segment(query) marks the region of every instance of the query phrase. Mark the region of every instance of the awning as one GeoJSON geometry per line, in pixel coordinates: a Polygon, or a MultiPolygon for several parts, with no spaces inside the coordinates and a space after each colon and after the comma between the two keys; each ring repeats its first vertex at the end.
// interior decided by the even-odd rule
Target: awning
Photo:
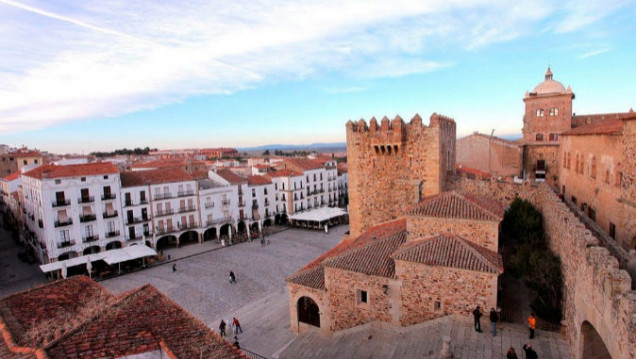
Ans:
{"type": "Polygon", "coordinates": [[[289,219],[296,221],[322,222],[348,214],[343,208],[322,207],[317,209],[301,213],[295,214],[289,217],[289,219]]]}
{"type": "Polygon", "coordinates": [[[143,244],[139,244],[131,246],[118,249],[114,249],[88,255],[85,255],[51,263],[40,265],[42,272],[46,273],[62,269],[63,264],[66,264],[66,268],[79,265],[86,265],[88,260],[92,262],[103,260],[109,265],[118,263],[129,260],[150,256],[156,256],[157,252],[153,249],[143,244]]]}

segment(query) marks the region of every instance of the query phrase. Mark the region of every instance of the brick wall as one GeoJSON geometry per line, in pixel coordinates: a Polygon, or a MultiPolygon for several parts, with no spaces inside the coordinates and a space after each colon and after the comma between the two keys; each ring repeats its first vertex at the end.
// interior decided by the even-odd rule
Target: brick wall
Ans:
{"type": "Polygon", "coordinates": [[[491,173],[496,176],[513,176],[521,174],[521,169],[522,151],[518,144],[495,137],[491,139],[488,135],[475,133],[475,134],[456,140],[457,164],[463,165],[486,172],[491,173]]]}
{"type": "Polygon", "coordinates": [[[413,216],[407,216],[407,230],[409,234],[408,241],[423,239],[422,238],[434,236],[448,232],[459,235],[465,239],[478,244],[495,252],[498,252],[498,242],[499,222],[476,221],[466,220],[413,216]]]}
{"type": "Polygon", "coordinates": [[[298,322],[298,315],[297,302],[301,297],[306,296],[312,299],[318,305],[320,313],[320,331],[326,334],[330,333],[331,321],[329,311],[328,299],[325,291],[298,285],[292,283],[288,283],[289,293],[289,304],[290,316],[291,330],[293,333],[300,334],[308,330],[317,330],[306,324],[298,322]]]}

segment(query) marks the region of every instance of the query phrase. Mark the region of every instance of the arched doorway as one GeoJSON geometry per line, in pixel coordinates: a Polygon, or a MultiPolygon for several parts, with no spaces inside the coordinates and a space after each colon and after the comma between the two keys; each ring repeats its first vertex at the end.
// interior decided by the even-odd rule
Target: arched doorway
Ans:
{"type": "Polygon", "coordinates": [[[584,321],[581,327],[580,339],[579,339],[582,352],[581,359],[610,359],[612,358],[603,340],[592,324],[587,321],[584,321]]]}
{"type": "Polygon", "coordinates": [[[99,253],[101,250],[99,246],[91,246],[84,249],[83,254],[83,255],[87,255],[97,253],[99,253]]]}
{"type": "Polygon", "coordinates": [[[203,239],[204,241],[209,240],[213,240],[218,239],[217,235],[217,231],[215,227],[213,227],[208,229],[204,232],[203,239]]]}
{"type": "Polygon", "coordinates": [[[297,309],[298,321],[304,323],[320,328],[320,321],[319,308],[315,301],[309,297],[303,296],[298,300],[297,305],[297,309]]]}
{"type": "Polygon", "coordinates": [[[265,227],[270,227],[272,224],[272,222],[270,218],[268,218],[264,220],[263,225],[265,227]]]}
{"type": "Polygon", "coordinates": [[[64,253],[59,256],[58,257],[58,261],[65,260],[72,258],[78,257],[78,253],[73,251],[65,253],[64,253]]]}
{"type": "Polygon", "coordinates": [[[246,232],[246,225],[244,221],[240,221],[237,226],[237,234],[240,235],[245,234],[246,232]]]}
{"type": "Polygon", "coordinates": [[[280,224],[283,225],[287,224],[288,220],[288,218],[287,213],[286,215],[285,213],[280,216],[280,224]]]}
{"type": "Polygon", "coordinates": [[[179,237],[179,244],[182,245],[198,243],[198,233],[195,231],[189,231],[182,233],[179,237]]]}
{"type": "Polygon", "coordinates": [[[277,226],[278,225],[281,223],[281,216],[280,214],[276,214],[274,217],[274,222],[277,226]]]}
{"type": "Polygon", "coordinates": [[[172,235],[168,235],[170,236],[165,236],[160,238],[157,240],[156,249],[158,251],[174,247],[176,247],[176,237],[172,235]]]}
{"type": "Polygon", "coordinates": [[[253,238],[254,238],[260,235],[259,230],[259,226],[257,222],[255,222],[250,225],[250,232],[253,238]]]}
{"type": "Polygon", "coordinates": [[[121,242],[117,241],[111,241],[113,242],[109,242],[106,246],[106,250],[109,250],[122,248],[122,246],[121,242]]]}
{"type": "Polygon", "coordinates": [[[229,236],[229,234],[232,229],[230,224],[224,224],[220,229],[219,234],[221,239],[222,238],[228,238],[229,236]]]}

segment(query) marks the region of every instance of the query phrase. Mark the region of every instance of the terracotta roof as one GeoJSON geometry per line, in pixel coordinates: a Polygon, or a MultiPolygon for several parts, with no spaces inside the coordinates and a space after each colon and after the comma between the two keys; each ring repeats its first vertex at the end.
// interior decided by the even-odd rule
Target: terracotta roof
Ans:
{"type": "Polygon", "coordinates": [[[272,184],[271,180],[263,176],[252,176],[252,175],[247,177],[248,185],[252,186],[261,185],[272,184]]]}
{"type": "Polygon", "coordinates": [[[347,163],[339,163],[338,162],[337,167],[338,174],[345,173],[349,172],[348,171],[348,167],[347,163]]]}
{"type": "Polygon", "coordinates": [[[561,133],[560,136],[594,135],[617,135],[622,133],[623,127],[623,121],[614,119],[600,122],[595,122],[570,129],[561,133]]]}
{"type": "Polygon", "coordinates": [[[288,278],[286,281],[304,286],[321,290],[325,290],[324,271],[324,266],[316,266],[306,269],[302,269],[298,271],[288,278]]]}
{"type": "Polygon", "coordinates": [[[20,176],[20,172],[18,171],[16,171],[3,178],[4,180],[8,182],[18,179],[20,176]]]}
{"type": "Polygon", "coordinates": [[[289,169],[281,169],[279,170],[273,171],[268,173],[268,176],[273,177],[297,177],[302,176],[302,173],[289,169]]]}
{"type": "Polygon", "coordinates": [[[173,168],[169,170],[163,169],[152,170],[134,171],[123,172],[120,174],[122,187],[131,187],[163,183],[190,181],[195,180],[192,176],[183,170],[178,168],[173,168]]]}
{"type": "Polygon", "coordinates": [[[503,210],[499,204],[494,201],[489,201],[484,199],[480,199],[468,195],[464,195],[454,191],[450,191],[424,198],[420,203],[407,211],[408,215],[415,216],[462,219],[485,221],[498,221],[502,220],[503,210]]]}
{"type": "Polygon", "coordinates": [[[286,158],[283,162],[283,166],[288,165],[292,169],[299,171],[311,170],[316,169],[322,168],[324,166],[318,161],[307,158],[295,157],[293,158],[286,158]]]}
{"type": "Polygon", "coordinates": [[[216,173],[231,184],[239,184],[246,183],[246,179],[236,174],[230,170],[228,169],[218,169],[216,173]]]}
{"type": "Polygon", "coordinates": [[[338,256],[328,259],[323,262],[323,266],[362,273],[368,275],[378,276],[392,278],[395,276],[395,263],[390,257],[393,252],[406,242],[406,231],[402,231],[380,240],[371,243],[361,248],[352,250],[338,256]]]}
{"type": "Polygon", "coordinates": [[[456,164],[456,171],[459,172],[471,174],[485,178],[490,178],[490,174],[487,172],[482,171],[477,169],[466,166],[462,164],[456,164]]]}
{"type": "Polygon", "coordinates": [[[572,115],[572,126],[576,127],[589,125],[594,123],[610,121],[621,120],[625,120],[636,117],[636,115],[631,108],[629,112],[613,113],[587,114],[572,115]]]}
{"type": "Polygon", "coordinates": [[[184,159],[160,159],[158,160],[154,160],[143,162],[136,163],[132,165],[132,168],[163,168],[178,167],[185,166],[186,163],[184,159]]]}
{"type": "Polygon", "coordinates": [[[450,267],[467,270],[499,274],[503,272],[503,267],[501,256],[497,253],[456,235],[443,234],[438,236],[406,244],[396,251],[391,257],[395,260],[399,260],[419,263],[434,266],[441,266],[450,267]]]}
{"type": "Polygon", "coordinates": [[[40,166],[23,174],[23,176],[26,176],[39,179],[46,178],[61,178],[68,177],[93,176],[118,173],[117,167],[113,164],[109,162],[95,162],[93,163],[66,165],[56,165],[48,164],[40,166]]]}
{"type": "Polygon", "coordinates": [[[18,151],[18,152],[9,153],[11,154],[15,157],[19,158],[22,157],[41,157],[41,153],[38,151],[25,151],[27,152],[22,151],[18,151]]]}

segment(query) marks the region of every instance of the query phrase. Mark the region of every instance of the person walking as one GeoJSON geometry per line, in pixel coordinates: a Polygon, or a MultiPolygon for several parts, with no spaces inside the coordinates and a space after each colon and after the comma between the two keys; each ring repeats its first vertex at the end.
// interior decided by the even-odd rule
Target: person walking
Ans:
{"type": "Polygon", "coordinates": [[[534,339],[534,336],[536,328],[536,319],[534,313],[531,313],[529,317],[528,318],[529,336],[530,339],[534,339]]]}
{"type": "Polygon", "coordinates": [[[492,333],[493,337],[496,336],[497,332],[497,328],[496,327],[497,323],[499,320],[499,316],[494,308],[491,308],[491,310],[489,316],[492,326],[492,333]]]}
{"type": "Polygon", "coordinates": [[[511,346],[508,350],[506,355],[506,359],[518,359],[517,355],[515,351],[514,347],[511,346]]]}
{"type": "Polygon", "coordinates": [[[222,336],[226,336],[226,330],[225,332],[226,326],[226,324],[224,320],[222,318],[219,327],[221,337],[222,336]]]}
{"type": "Polygon", "coordinates": [[[230,284],[236,284],[236,279],[235,275],[233,271],[230,271],[229,276],[229,280],[230,284]]]}
{"type": "Polygon", "coordinates": [[[476,331],[478,332],[482,332],[480,324],[480,319],[482,316],[483,315],[481,311],[479,306],[477,306],[473,312],[474,320],[474,326],[476,331]]]}
{"type": "Polygon", "coordinates": [[[235,348],[240,350],[240,347],[237,336],[234,336],[234,340],[233,345],[235,348]]]}
{"type": "Polygon", "coordinates": [[[537,354],[532,348],[530,343],[528,343],[523,345],[523,349],[525,353],[526,359],[538,359],[538,355],[537,354]]]}
{"type": "Polygon", "coordinates": [[[177,270],[176,267],[176,263],[174,263],[172,267],[172,268],[174,274],[177,270]]]}
{"type": "Polygon", "coordinates": [[[233,317],[233,324],[235,328],[235,334],[242,333],[243,333],[239,320],[235,317],[233,317]]]}

